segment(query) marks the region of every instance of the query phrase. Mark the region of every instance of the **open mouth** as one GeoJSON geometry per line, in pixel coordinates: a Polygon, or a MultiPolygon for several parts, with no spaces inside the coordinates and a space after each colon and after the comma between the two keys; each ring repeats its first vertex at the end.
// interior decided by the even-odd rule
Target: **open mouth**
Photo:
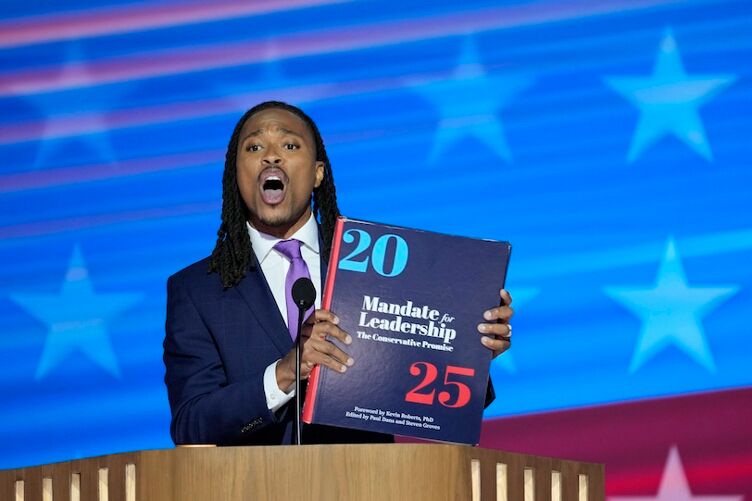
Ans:
{"type": "Polygon", "coordinates": [[[263,171],[259,177],[259,184],[261,188],[261,193],[263,201],[267,204],[271,205],[275,205],[281,202],[284,198],[288,179],[284,171],[278,168],[270,168],[263,171]]]}

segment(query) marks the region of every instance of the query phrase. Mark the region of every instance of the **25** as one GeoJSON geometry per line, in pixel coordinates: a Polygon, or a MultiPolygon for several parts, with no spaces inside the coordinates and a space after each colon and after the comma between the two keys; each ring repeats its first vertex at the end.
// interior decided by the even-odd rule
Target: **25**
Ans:
{"type": "MultiPolygon", "coordinates": [[[[443,382],[444,391],[438,391],[438,400],[441,405],[450,408],[460,408],[466,406],[470,401],[472,394],[470,387],[457,379],[461,378],[474,377],[475,369],[450,365],[445,368],[443,382]]],[[[419,361],[412,364],[409,370],[411,376],[422,377],[421,381],[404,396],[406,402],[428,405],[434,405],[437,390],[432,386],[438,377],[439,369],[432,363],[419,361]]]]}

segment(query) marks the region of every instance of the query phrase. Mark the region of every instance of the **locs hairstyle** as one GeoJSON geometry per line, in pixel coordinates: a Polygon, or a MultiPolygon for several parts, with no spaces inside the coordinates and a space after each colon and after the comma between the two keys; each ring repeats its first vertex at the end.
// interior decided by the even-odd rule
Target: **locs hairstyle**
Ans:
{"type": "Polygon", "coordinates": [[[328,260],[336,219],[339,215],[334,182],[331,167],[320,132],[312,119],[299,108],[280,101],[267,101],[254,106],[243,115],[236,125],[228,145],[223,176],[223,200],[221,218],[221,224],[217,233],[218,238],[209,263],[209,273],[219,272],[224,288],[233,287],[239,283],[249,269],[254,269],[257,263],[252,248],[246,225],[248,210],[241,196],[237,183],[237,153],[240,131],[247,120],[256,113],[272,108],[286,110],[301,118],[308,126],[314,138],[316,151],[316,160],[324,162],[324,176],[320,186],[313,191],[312,204],[313,213],[320,224],[323,257],[328,260]]]}

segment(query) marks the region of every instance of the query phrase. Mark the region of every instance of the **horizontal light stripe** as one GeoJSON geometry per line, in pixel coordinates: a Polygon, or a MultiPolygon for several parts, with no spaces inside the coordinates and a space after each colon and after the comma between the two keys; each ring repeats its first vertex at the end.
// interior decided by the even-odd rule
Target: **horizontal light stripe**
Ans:
{"type": "MultiPolygon", "coordinates": [[[[273,86],[231,96],[154,105],[108,112],[83,112],[47,117],[43,119],[0,125],[0,145],[14,144],[27,141],[56,139],[102,132],[102,123],[106,124],[108,130],[166,123],[174,121],[211,117],[231,113],[243,113],[249,104],[270,100],[289,101],[300,105],[321,100],[405,89],[409,90],[418,82],[426,83],[439,82],[446,78],[448,71],[439,72],[410,73],[406,71],[398,76],[377,78],[353,79],[337,83],[322,83],[292,84],[288,82],[274,82],[273,86]]],[[[570,120],[574,117],[596,117],[611,116],[614,112],[599,105],[591,110],[582,106],[593,93],[592,88],[585,92],[579,89],[558,92],[535,98],[536,107],[544,107],[549,114],[553,106],[573,108],[576,104],[578,109],[564,116],[560,114],[551,119],[555,121],[570,120]]],[[[525,119],[529,122],[534,119],[537,127],[541,120],[534,115],[525,119]]],[[[620,101],[614,101],[620,109],[629,109],[620,101]]]]}
{"type": "Polygon", "coordinates": [[[113,169],[110,164],[97,164],[53,170],[35,171],[0,176],[0,193],[6,193],[34,189],[39,189],[100,180],[118,178],[141,174],[193,167],[213,162],[223,166],[225,151],[212,150],[130,160],[118,163],[117,168],[113,169]]]}
{"type": "MultiPolygon", "coordinates": [[[[546,259],[538,259],[516,263],[518,278],[528,281],[538,280],[610,269],[657,262],[666,244],[664,240],[659,242],[648,242],[627,247],[608,249],[600,249],[568,255],[559,255],[546,259]]],[[[725,232],[712,233],[675,239],[683,258],[705,256],[733,252],[752,250],[752,228],[725,232]]]]}
{"type": "Polygon", "coordinates": [[[161,208],[152,208],[114,213],[82,216],[49,221],[43,221],[0,228],[0,239],[23,238],[75,231],[85,229],[129,222],[173,217],[177,217],[214,212],[221,210],[221,202],[206,202],[204,203],[194,203],[161,208]]]}
{"type": "MultiPolygon", "coordinates": [[[[285,88],[277,88],[223,98],[184,102],[109,112],[104,115],[100,112],[86,113],[78,113],[62,117],[49,118],[51,124],[46,124],[44,120],[40,120],[10,125],[0,126],[0,145],[40,139],[53,139],[102,132],[102,122],[106,122],[108,130],[149,125],[187,119],[193,119],[232,113],[242,113],[246,109],[240,109],[239,103],[254,103],[274,99],[278,100],[294,96],[296,103],[303,103],[325,98],[337,93],[330,84],[314,84],[306,86],[292,86],[285,88]],[[45,125],[50,129],[58,131],[55,135],[44,133],[45,125]]],[[[359,92],[363,90],[356,85],[350,92],[359,92]]]]}
{"type": "Polygon", "coordinates": [[[80,13],[58,13],[23,19],[12,19],[0,23],[0,49],[5,49],[34,44],[144,31],[153,29],[224,20],[238,17],[258,15],[300,8],[340,3],[345,0],[287,0],[283,2],[272,0],[233,0],[221,2],[201,2],[138,6],[121,6],[80,13]]]}
{"type": "Polygon", "coordinates": [[[623,0],[606,3],[592,0],[581,0],[577,2],[565,2],[545,9],[535,5],[489,9],[477,12],[444,14],[429,18],[391,21],[360,26],[326,30],[322,32],[297,34],[276,38],[275,51],[270,51],[267,41],[244,42],[232,44],[224,43],[213,46],[191,48],[160,53],[152,52],[136,56],[129,56],[83,65],[61,75],[58,68],[26,71],[5,75],[0,85],[0,97],[55,91],[214,69],[310,55],[357,50],[377,46],[463,34],[471,32],[563,21],[583,17],[627,12],[676,3],[680,0],[623,0]]]}

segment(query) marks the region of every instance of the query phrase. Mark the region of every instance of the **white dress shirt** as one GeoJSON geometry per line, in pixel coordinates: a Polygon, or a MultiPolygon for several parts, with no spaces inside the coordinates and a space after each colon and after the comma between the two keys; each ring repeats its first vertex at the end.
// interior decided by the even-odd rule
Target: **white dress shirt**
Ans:
{"type": "MultiPolygon", "coordinates": [[[[261,232],[247,223],[248,231],[253,249],[285,324],[287,324],[287,307],[285,293],[285,281],[290,264],[286,257],[273,247],[282,239],[261,232]]],[[[316,291],[315,307],[320,309],[321,299],[321,273],[318,228],[315,218],[311,215],[309,219],[290,239],[296,239],[301,241],[301,255],[307,266],[316,291]]],[[[275,412],[295,395],[294,386],[288,394],[278,387],[276,377],[276,367],[279,359],[266,368],[264,375],[264,387],[268,409],[275,412]]]]}

